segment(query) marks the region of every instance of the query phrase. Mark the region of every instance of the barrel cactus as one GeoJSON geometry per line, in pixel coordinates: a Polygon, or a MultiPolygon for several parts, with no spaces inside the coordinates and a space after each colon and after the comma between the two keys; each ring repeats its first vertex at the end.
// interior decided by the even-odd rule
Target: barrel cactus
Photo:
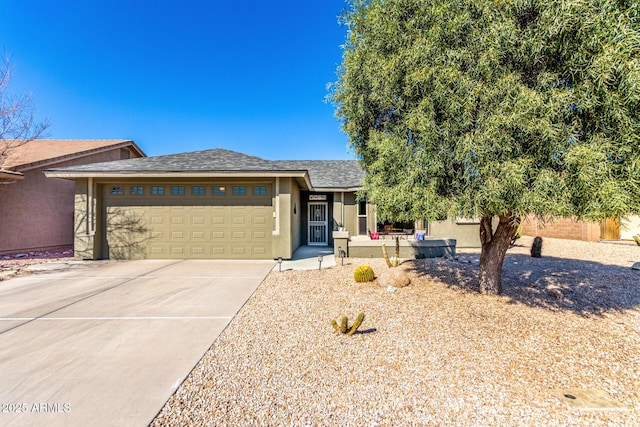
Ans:
{"type": "Polygon", "coordinates": [[[363,265],[356,268],[354,272],[354,278],[356,282],[366,282],[371,281],[375,278],[375,274],[371,267],[363,265]]]}

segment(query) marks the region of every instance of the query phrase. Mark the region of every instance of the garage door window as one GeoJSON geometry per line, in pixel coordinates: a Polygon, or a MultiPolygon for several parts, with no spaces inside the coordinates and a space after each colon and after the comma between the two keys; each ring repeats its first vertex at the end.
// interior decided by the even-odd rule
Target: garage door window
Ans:
{"type": "Polygon", "coordinates": [[[266,195],[266,187],[264,186],[255,186],[253,191],[254,195],[266,195]]]}
{"type": "Polygon", "coordinates": [[[115,187],[111,187],[111,189],[110,193],[113,195],[123,195],[123,188],[120,186],[113,186],[115,187]]]}
{"type": "Polygon", "coordinates": [[[214,186],[213,189],[213,195],[216,196],[225,195],[226,190],[224,186],[214,186]]]}
{"type": "Polygon", "coordinates": [[[246,188],[243,186],[234,186],[233,189],[233,195],[240,196],[245,195],[246,193],[246,188]]]}
{"type": "Polygon", "coordinates": [[[183,186],[173,186],[172,189],[172,195],[183,195],[185,194],[184,190],[185,191],[183,186]]]}
{"type": "Polygon", "coordinates": [[[192,195],[205,195],[205,187],[203,186],[193,186],[192,189],[192,195]]]}
{"type": "Polygon", "coordinates": [[[164,187],[162,186],[152,186],[151,189],[151,194],[154,195],[164,195],[164,187]]]}
{"type": "Polygon", "coordinates": [[[142,186],[131,186],[131,195],[143,195],[144,191],[144,187],[142,186]]]}

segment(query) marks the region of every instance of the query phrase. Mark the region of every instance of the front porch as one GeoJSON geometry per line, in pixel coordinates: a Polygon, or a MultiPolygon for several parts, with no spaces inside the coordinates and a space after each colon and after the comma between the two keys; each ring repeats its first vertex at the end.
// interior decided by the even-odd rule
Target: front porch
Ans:
{"type": "MultiPolygon", "coordinates": [[[[356,258],[383,258],[382,249],[384,243],[390,256],[395,253],[395,239],[379,240],[373,240],[367,236],[349,236],[349,232],[333,232],[334,248],[334,254],[339,257],[341,249],[344,253],[344,256],[356,258]]],[[[456,239],[442,238],[432,238],[426,237],[425,240],[416,240],[412,237],[398,240],[399,246],[399,258],[414,258],[419,257],[432,258],[448,256],[449,257],[454,257],[456,252],[456,239]]]]}

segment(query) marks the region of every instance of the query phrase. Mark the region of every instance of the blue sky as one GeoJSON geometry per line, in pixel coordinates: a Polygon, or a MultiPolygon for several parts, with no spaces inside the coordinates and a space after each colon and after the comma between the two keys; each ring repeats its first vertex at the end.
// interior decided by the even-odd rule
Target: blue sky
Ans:
{"type": "Polygon", "coordinates": [[[149,156],[222,147],[269,159],[353,159],[331,104],[325,102],[327,84],[336,80],[336,68],[340,64],[346,29],[338,24],[338,16],[347,4],[342,0],[265,2],[261,1],[222,2],[216,1],[61,1],[0,0],[0,46],[10,57],[14,67],[10,92],[32,94],[38,115],[50,119],[49,138],[100,138],[133,139],[149,156]]]}

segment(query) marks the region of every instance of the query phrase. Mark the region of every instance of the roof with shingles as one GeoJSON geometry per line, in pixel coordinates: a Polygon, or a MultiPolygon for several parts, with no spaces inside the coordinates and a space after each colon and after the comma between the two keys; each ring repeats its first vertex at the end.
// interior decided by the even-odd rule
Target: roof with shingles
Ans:
{"type": "Polygon", "coordinates": [[[355,160],[283,160],[273,161],[221,148],[207,150],[99,163],[56,169],[51,171],[82,172],[98,176],[102,173],[120,173],[124,174],[147,173],[165,173],[178,172],[182,173],[215,172],[284,172],[307,171],[313,188],[356,188],[361,186],[364,178],[364,173],[355,160]]]}
{"type": "Polygon", "coordinates": [[[314,188],[353,188],[361,186],[365,176],[365,174],[358,164],[357,160],[301,160],[297,161],[276,161],[277,164],[284,169],[292,168],[293,169],[308,170],[311,182],[314,188]]]}
{"type": "Polygon", "coordinates": [[[6,169],[21,169],[27,166],[42,163],[50,163],[58,160],[63,161],[69,157],[75,157],[93,154],[98,151],[127,147],[131,147],[141,155],[144,156],[144,152],[131,140],[95,139],[66,139],[62,140],[46,139],[38,139],[24,142],[18,140],[0,140],[0,149],[7,145],[10,147],[7,151],[6,156],[2,161],[2,166],[6,169]]]}

